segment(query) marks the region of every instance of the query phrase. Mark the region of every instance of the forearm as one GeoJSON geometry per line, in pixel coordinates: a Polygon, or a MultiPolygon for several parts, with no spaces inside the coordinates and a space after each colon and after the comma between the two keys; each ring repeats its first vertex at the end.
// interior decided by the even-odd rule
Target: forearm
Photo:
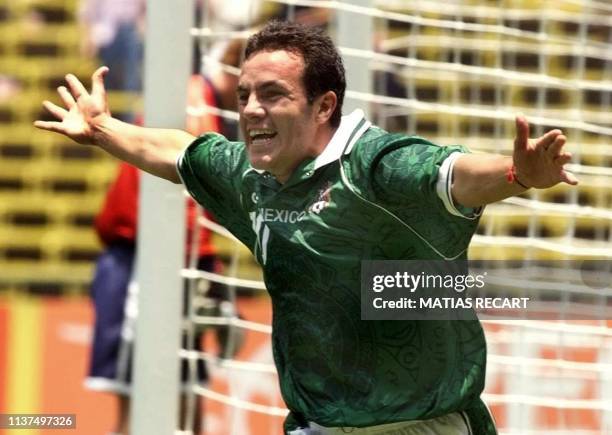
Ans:
{"type": "Polygon", "coordinates": [[[176,159],[181,151],[196,139],[192,135],[180,130],[143,128],[112,118],[108,105],[104,83],[104,75],[110,70],[104,66],[97,69],[92,75],[91,91],[88,91],[78,78],[72,74],[65,75],[68,87],[60,86],[58,92],[63,104],[63,107],[48,101],[43,101],[43,106],[56,119],[52,121],[38,120],[34,122],[35,127],[64,135],[81,144],[98,146],[114,156],[154,175],[179,184],[180,179],[176,171],[176,159]]]}
{"type": "Polygon", "coordinates": [[[153,175],[166,179],[175,183],[180,183],[180,179],[176,171],[176,159],[180,152],[196,138],[183,130],[145,128],[123,122],[109,116],[101,117],[93,126],[93,143],[112,155],[133,165],[153,175]]]}
{"type": "Polygon", "coordinates": [[[467,207],[477,207],[496,202],[521,193],[527,190],[516,182],[508,182],[507,173],[512,164],[512,158],[500,155],[476,154],[466,154],[458,158],[453,169],[452,195],[455,202],[467,207]]]}

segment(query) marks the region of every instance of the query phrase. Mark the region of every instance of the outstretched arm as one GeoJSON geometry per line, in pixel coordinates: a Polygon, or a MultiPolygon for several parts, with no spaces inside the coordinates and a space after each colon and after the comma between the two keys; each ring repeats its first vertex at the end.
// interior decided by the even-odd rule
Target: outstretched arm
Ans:
{"type": "Polygon", "coordinates": [[[81,144],[98,146],[114,156],[152,174],[176,183],[181,183],[175,168],[177,155],[196,137],[180,130],[144,128],[123,122],[112,117],[109,110],[103,80],[108,68],[102,67],[93,72],[91,93],[72,73],[66,76],[68,88],[62,86],[57,89],[64,106],[62,107],[45,100],[42,105],[58,120],[54,121],[35,121],[34,125],[38,128],[62,134],[81,144]]]}
{"type": "Polygon", "coordinates": [[[466,154],[457,159],[453,172],[452,196],[456,203],[469,207],[477,207],[498,201],[521,193],[530,188],[549,188],[561,182],[575,185],[579,182],[572,174],[564,170],[564,165],[571,160],[571,154],[563,149],[567,139],[560,130],[554,129],[535,139],[529,139],[529,125],[524,117],[520,116],[516,118],[516,135],[512,157],[489,155],[466,154]]]}

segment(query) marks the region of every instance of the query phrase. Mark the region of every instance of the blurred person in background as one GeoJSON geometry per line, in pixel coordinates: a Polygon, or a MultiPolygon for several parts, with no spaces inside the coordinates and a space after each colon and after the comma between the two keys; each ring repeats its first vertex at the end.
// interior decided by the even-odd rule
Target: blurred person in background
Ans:
{"type": "MultiPolygon", "coordinates": [[[[118,416],[114,430],[116,434],[127,434],[129,430],[130,387],[132,378],[131,367],[135,332],[134,327],[137,310],[138,290],[134,280],[138,211],[139,181],[140,173],[136,167],[123,162],[119,166],[118,174],[107,192],[103,206],[95,220],[95,229],[105,248],[98,260],[91,290],[95,314],[94,337],[86,386],[93,390],[114,393],[118,398],[118,416]]],[[[187,130],[195,135],[213,130],[234,138],[238,132],[236,123],[206,112],[206,105],[227,110],[236,110],[235,89],[238,77],[227,72],[220,65],[227,64],[234,67],[239,65],[242,46],[241,41],[233,41],[218,50],[221,54],[216,68],[211,68],[207,75],[194,73],[188,83],[188,103],[187,130]]],[[[212,285],[208,289],[202,281],[199,291],[206,315],[228,314],[227,291],[218,285],[212,285]]],[[[220,264],[216,258],[210,232],[205,228],[199,228],[198,255],[197,267],[201,270],[219,272],[220,264]]],[[[194,201],[190,198],[187,202],[187,235],[186,258],[190,253],[198,211],[194,201]]],[[[196,404],[195,423],[193,428],[186,428],[184,401],[181,406],[181,428],[199,433],[201,428],[201,404],[199,399],[196,404]]],[[[221,328],[217,330],[217,339],[224,354],[227,350],[228,331],[221,328]]],[[[196,368],[197,380],[202,383],[209,377],[202,360],[198,360],[196,368]]],[[[196,333],[194,343],[190,343],[189,347],[201,350],[202,334],[196,333]]],[[[182,363],[181,374],[184,383],[188,378],[188,364],[182,363]]],[[[234,344],[229,352],[233,353],[238,349],[234,344]]],[[[185,335],[183,346],[187,346],[185,335]]]]}
{"type": "Polygon", "coordinates": [[[110,72],[106,78],[107,89],[111,90],[140,92],[142,88],[142,69],[146,0],[82,0],[80,11],[80,18],[83,28],[83,42],[82,47],[84,54],[90,57],[98,57],[102,63],[110,68],[110,72]]]}
{"type": "Polygon", "coordinates": [[[216,30],[227,30],[245,28],[252,25],[262,19],[264,14],[263,0],[198,0],[198,4],[201,9],[203,14],[206,14],[209,18],[207,21],[211,26],[214,25],[216,30]]]}
{"type": "Polygon", "coordinates": [[[12,98],[16,96],[22,89],[22,85],[18,79],[10,75],[0,74],[0,102],[8,101],[12,98]]]}

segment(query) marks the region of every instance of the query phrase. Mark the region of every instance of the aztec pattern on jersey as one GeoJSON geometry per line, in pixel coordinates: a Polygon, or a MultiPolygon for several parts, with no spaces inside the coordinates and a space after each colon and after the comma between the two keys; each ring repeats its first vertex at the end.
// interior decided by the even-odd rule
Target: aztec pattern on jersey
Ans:
{"type": "Polygon", "coordinates": [[[426,419],[468,408],[478,401],[484,382],[486,351],[483,332],[478,321],[361,321],[360,316],[360,260],[409,259],[440,259],[438,252],[451,256],[464,252],[478,222],[454,216],[447,212],[435,191],[438,168],[450,152],[463,151],[460,147],[439,147],[421,138],[391,135],[373,126],[358,140],[351,152],[340,159],[316,169],[312,160],[304,161],[284,185],[280,185],[272,176],[250,168],[243,143],[229,142],[222,136],[211,134],[199,138],[188,148],[179,165],[179,171],[189,192],[254,253],[263,267],[265,281],[273,303],[273,350],[284,400],[295,416],[327,426],[365,426],[407,420],[426,419]],[[371,204],[384,206],[412,227],[420,236],[393,217],[371,204]]]}

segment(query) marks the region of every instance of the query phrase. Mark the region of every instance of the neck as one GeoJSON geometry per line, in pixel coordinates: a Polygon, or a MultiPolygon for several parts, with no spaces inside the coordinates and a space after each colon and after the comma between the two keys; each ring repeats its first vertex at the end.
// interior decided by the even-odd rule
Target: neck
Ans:
{"type": "Polygon", "coordinates": [[[315,158],[321,154],[331,140],[338,127],[333,127],[328,123],[318,129],[312,142],[312,147],[308,148],[302,159],[295,163],[295,165],[283,174],[273,174],[278,182],[282,184],[287,182],[297,167],[307,158],[315,158]]]}
{"type": "Polygon", "coordinates": [[[338,127],[332,127],[328,122],[316,132],[314,143],[314,152],[312,157],[316,157],[323,152],[331,140],[338,127]]]}

